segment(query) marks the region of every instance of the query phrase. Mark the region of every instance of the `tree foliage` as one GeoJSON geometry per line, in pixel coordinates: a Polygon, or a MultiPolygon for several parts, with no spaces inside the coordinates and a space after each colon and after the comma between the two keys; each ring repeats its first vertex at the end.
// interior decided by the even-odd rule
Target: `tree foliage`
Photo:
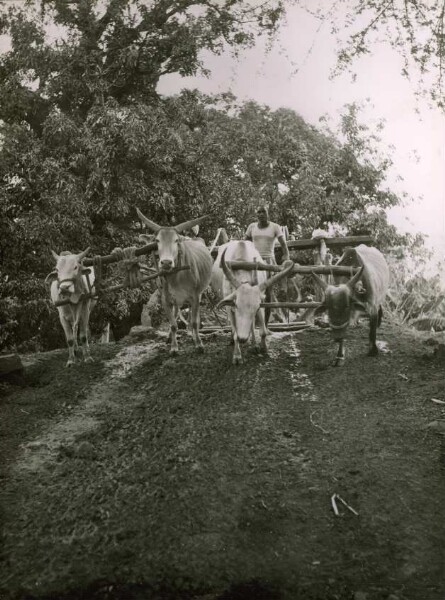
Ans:
{"type": "MultiPolygon", "coordinates": [[[[136,205],[155,222],[172,224],[204,214],[211,215],[201,232],[209,241],[218,227],[225,226],[233,236],[243,232],[259,201],[269,203],[274,219],[286,225],[300,237],[309,237],[313,229],[330,225],[341,233],[371,232],[383,247],[408,241],[387,224],[384,210],[400,200],[382,185],[391,161],[374,150],[372,134],[361,125],[357,106],[348,107],[344,116],[342,138],[308,125],[293,110],[272,110],[252,102],[240,103],[230,93],[210,98],[192,90],[167,99],[156,94],[156,83],[163,72],[190,74],[201,68],[199,53],[204,47],[217,52],[227,43],[235,49],[252,43],[256,33],[272,34],[282,11],[282,2],[247,3],[234,0],[222,2],[167,0],[149,4],[119,0],[105,2],[52,0],[45,3],[42,15],[11,8],[3,12],[0,29],[11,36],[11,50],[0,57],[0,234],[2,346],[9,346],[32,337],[41,342],[45,330],[59,330],[55,313],[50,309],[44,277],[53,268],[50,249],[80,251],[90,245],[92,254],[106,255],[115,247],[135,246],[140,228],[135,212],[136,205]],[[58,41],[48,39],[48,22],[59,26],[58,41]]],[[[103,299],[94,313],[93,327],[128,314],[132,305],[142,302],[148,293],[134,291],[103,299]]]]}
{"type": "Polygon", "coordinates": [[[327,10],[326,1],[319,2],[317,6],[312,3],[306,3],[307,8],[320,19],[331,22],[332,33],[337,34],[340,40],[337,71],[356,70],[355,61],[362,56],[371,53],[377,44],[388,43],[403,59],[402,74],[415,82],[419,93],[426,95],[440,108],[445,108],[443,83],[445,64],[445,5],[443,0],[344,0],[340,3],[335,3],[327,10]]]}

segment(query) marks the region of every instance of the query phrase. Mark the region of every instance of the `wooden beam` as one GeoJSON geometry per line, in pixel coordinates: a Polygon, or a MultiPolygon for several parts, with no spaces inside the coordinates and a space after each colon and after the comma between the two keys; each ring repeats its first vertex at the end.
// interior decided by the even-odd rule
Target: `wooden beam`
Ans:
{"type": "Polygon", "coordinates": [[[320,239],[324,239],[327,247],[341,248],[345,246],[355,246],[363,243],[366,244],[375,243],[375,241],[369,234],[364,236],[353,236],[330,238],[309,239],[295,240],[291,240],[287,242],[289,249],[302,250],[317,247],[320,245],[320,239]]]}
{"type": "MultiPolygon", "coordinates": [[[[140,283],[141,285],[149,281],[157,278],[157,277],[173,275],[179,271],[186,270],[190,269],[190,266],[183,266],[174,268],[170,271],[161,271],[141,278],[140,283]]],[[[80,299],[89,299],[98,298],[98,294],[100,294],[122,290],[131,287],[125,284],[118,284],[110,287],[99,288],[97,294],[89,294],[85,295],[80,299]]],[[[59,300],[54,303],[56,307],[70,304],[70,298],[67,299],[59,300]]]]}
{"type": "Polygon", "coordinates": [[[283,332],[290,331],[298,331],[306,329],[312,326],[304,321],[296,321],[298,322],[280,323],[268,323],[267,328],[271,331],[283,332]]]}
{"type": "MultiPolygon", "coordinates": [[[[149,253],[157,248],[157,242],[151,242],[151,243],[136,249],[134,255],[136,257],[144,255],[149,253]]],[[[112,254],[100,257],[102,264],[111,264],[122,260],[122,256],[118,253],[112,253],[112,254]]],[[[94,266],[95,261],[95,257],[91,258],[85,258],[83,261],[84,266],[94,266]]]]}
{"type": "Polygon", "coordinates": [[[323,303],[319,302],[265,302],[261,303],[261,307],[266,308],[317,308],[323,303]]]}
{"type": "MultiPolygon", "coordinates": [[[[331,274],[338,275],[344,275],[352,277],[359,269],[358,267],[332,266],[315,265],[309,266],[310,265],[302,266],[296,264],[292,270],[290,276],[293,276],[297,274],[311,274],[311,272],[318,274],[323,274],[327,275],[331,274]]],[[[273,272],[278,272],[282,271],[282,266],[263,264],[253,262],[233,261],[228,261],[227,264],[233,270],[259,270],[273,272]]]]}
{"type": "MultiPolygon", "coordinates": [[[[334,248],[341,248],[347,246],[356,246],[360,244],[375,244],[375,240],[369,234],[364,236],[353,236],[330,238],[309,239],[295,240],[291,240],[287,241],[287,245],[290,250],[302,250],[320,247],[320,240],[324,239],[326,246],[334,248]]],[[[218,246],[211,249],[211,254],[217,256],[218,250],[218,246]]],[[[279,245],[275,247],[275,252],[280,252],[281,248],[279,245]]]]}

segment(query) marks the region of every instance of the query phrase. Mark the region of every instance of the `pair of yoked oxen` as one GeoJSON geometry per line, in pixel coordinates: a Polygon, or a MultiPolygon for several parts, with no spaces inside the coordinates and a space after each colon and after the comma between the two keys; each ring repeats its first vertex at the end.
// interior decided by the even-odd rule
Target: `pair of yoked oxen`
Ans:
{"type": "MultiPolygon", "coordinates": [[[[199,311],[201,295],[209,284],[220,299],[219,306],[226,306],[231,326],[234,346],[233,364],[242,362],[241,346],[250,338],[255,346],[255,322],[259,325],[261,340],[259,350],[267,352],[266,336],[268,332],[263,309],[260,304],[265,300],[266,290],[290,274],[294,266],[293,261],[285,261],[282,271],[268,278],[265,270],[232,270],[227,263],[233,261],[264,262],[252,242],[232,240],[219,247],[215,262],[202,239],[189,239],[181,234],[200,222],[203,217],[182,223],[174,227],[162,227],[150,220],[136,208],[139,217],[155,235],[160,268],[166,275],[161,278],[161,300],[171,326],[171,354],[177,353],[177,319],[180,308],[185,302],[190,305],[190,323],[193,340],[198,351],[204,351],[199,332],[199,311]],[[176,267],[188,267],[177,272],[176,267]]],[[[347,250],[337,264],[348,265],[361,268],[349,281],[331,286],[313,272],[312,277],[324,292],[324,299],[317,311],[326,310],[334,340],[338,341],[338,350],[334,365],[342,364],[345,357],[345,336],[348,326],[361,311],[367,313],[370,320],[369,355],[377,355],[376,332],[382,317],[382,304],[389,284],[389,270],[383,255],[375,248],[362,245],[347,250]],[[361,280],[361,291],[356,291],[356,284],[361,280]]],[[[78,332],[84,360],[91,361],[88,340],[88,326],[89,316],[94,306],[94,269],[83,267],[82,261],[89,249],[79,254],[63,252],[59,255],[52,251],[57,267],[48,277],[51,281],[51,298],[54,303],[64,299],[67,303],[58,306],[60,320],[64,330],[69,350],[68,367],[75,362],[78,332]]],[[[142,234],[139,239],[153,241],[153,237],[142,234]]]]}

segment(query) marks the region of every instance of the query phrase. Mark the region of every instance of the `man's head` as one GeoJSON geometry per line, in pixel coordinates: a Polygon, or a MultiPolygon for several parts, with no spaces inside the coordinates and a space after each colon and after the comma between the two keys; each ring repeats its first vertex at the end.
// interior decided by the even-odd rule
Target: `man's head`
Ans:
{"type": "Polygon", "coordinates": [[[262,205],[260,206],[259,206],[257,210],[257,214],[258,222],[260,226],[267,226],[269,219],[268,210],[266,206],[262,205]]]}

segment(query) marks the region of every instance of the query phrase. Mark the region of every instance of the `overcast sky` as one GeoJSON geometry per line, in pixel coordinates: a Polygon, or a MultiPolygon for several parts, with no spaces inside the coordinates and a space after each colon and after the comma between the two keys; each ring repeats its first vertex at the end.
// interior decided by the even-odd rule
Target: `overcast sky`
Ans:
{"type": "Polygon", "coordinates": [[[395,165],[388,182],[395,192],[405,191],[417,200],[406,207],[394,209],[389,214],[390,221],[403,231],[419,231],[429,235],[430,242],[444,256],[445,250],[445,119],[438,109],[429,108],[426,101],[415,101],[414,86],[401,76],[401,59],[389,48],[382,44],[369,56],[361,59],[355,65],[357,76],[355,83],[348,74],[331,80],[329,76],[335,62],[335,41],[330,33],[328,24],[323,25],[298,7],[289,9],[287,23],[283,26],[271,52],[267,53],[261,38],[255,48],[246,51],[237,62],[227,53],[218,57],[208,54],[204,54],[205,66],[211,69],[212,75],[207,79],[202,77],[182,78],[175,75],[162,77],[158,88],[160,93],[169,94],[178,92],[185,87],[195,87],[208,94],[230,90],[241,99],[253,99],[272,108],[285,107],[291,108],[312,124],[317,125],[320,117],[327,114],[335,121],[343,104],[369,100],[364,115],[368,124],[375,124],[382,118],[387,121],[383,136],[385,144],[395,146],[393,157],[395,165]],[[398,182],[398,176],[403,178],[404,182],[398,182]]]}

